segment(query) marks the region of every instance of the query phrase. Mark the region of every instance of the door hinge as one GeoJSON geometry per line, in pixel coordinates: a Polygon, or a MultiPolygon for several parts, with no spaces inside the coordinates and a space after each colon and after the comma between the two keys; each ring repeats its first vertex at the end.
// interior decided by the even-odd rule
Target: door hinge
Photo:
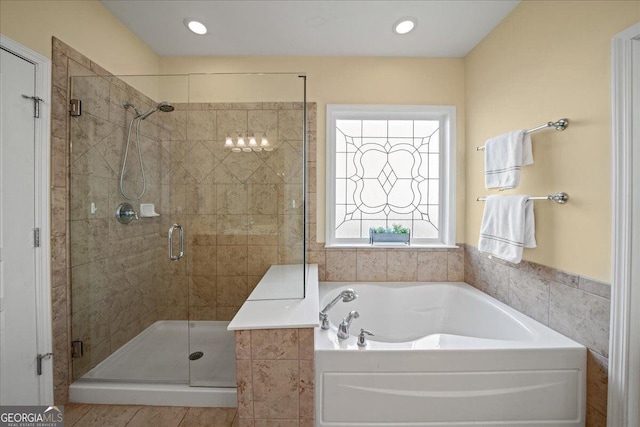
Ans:
{"type": "Polygon", "coordinates": [[[34,118],[39,118],[40,116],[40,110],[39,105],[41,101],[45,101],[43,99],[37,96],[31,96],[22,94],[22,98],[29,99],[33,100],[34,104],[34,118]]]}
{"type": "Polygon", "coordinates": [[[75,340],[71,342],[71,354],[72,358],[78,358],[82,357],[84,353],[83,342],[84,341],[79,340],[75,340]]]}
{"type": "Polygon", "coordinates": [[[34,228],[34,247],[38,248],[39,246],[40,248],[40,228],[34,228]]]}
{"type": "Polygon", "coordinates": [[[70,102],[69,106],[69,110],[70,116],[75,117],[81,116],[82,114],[82,101],[79,99],[71,99],[70,102]]]}

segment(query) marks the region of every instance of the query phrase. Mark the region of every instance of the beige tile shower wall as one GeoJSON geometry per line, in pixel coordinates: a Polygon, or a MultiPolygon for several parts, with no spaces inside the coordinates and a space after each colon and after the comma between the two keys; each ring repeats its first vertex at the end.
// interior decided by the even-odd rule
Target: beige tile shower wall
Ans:
{"type": "Polygon", "coordinates": [[[161,284],[168,306],[159,304],[159,317],[164,318],[186,318],[187,308],[191,318],[201,320],[230,320],[269,267],[274,264],[301,263],[303,254],[302,211],[302,103],[201,103],[197,104],[178,104],[170,117],[172,133],[170,145],[171,167],[165,192],[170,194],[171,221],[185,225],[188,238],[185,264],[179,265],[163,260],[160,271],[162,276],[161,284]],[[245,135],[266,132],[274,151],[234,153],[223,147],[227,134],[236,137],[239,132],[245,135]]]}
{"type": "MultiPolygon", "coordinates": [[[[54,37],[52,45],[52,93],[51,162],[52,184],[51,196],[52,292],[54,367],[54,400],[56,404],[68,403],[68,388],[73,379],[74,367],[79,376],[157,318],[156,307],[158,296],[155,290],[154,275],[157,267],[151,254],[158,250],[152,247],[167,244],[158,232],[161,219],[147,219],[124,226],[116,225],[113,215],[116,206],[122,199],[118,193],[117,181],[125,135],[124,131],[131,116],[122,106],[122,101],[129,101],[141,109],[149,109],[154,102],[112,76],[106,70],[54,37]],[[74,82],[73,95],[83,99],[84,115],[70,120],[67,109],[72,88],[70,84],[70,76],[87,76],[74,82]],[[81,359],[71,359],[70,341],[80,337],[85,343],[85,356],[81,359]],[[90,202],[96,203],[97,213],[90,214],[90,202]]],[[[164,176],[161,146],[166,146],[164,138],[169,136],[159,116],[153,116],[141,128],[141,140],[149,177],[149,191],[140,201],[158,202],[163,210],[169,202],[167,196],[161,193],[158,180],[164,176]]],[[[136,176],[129,171],[127,185],[133,185],[136,176]]]]}
{"type": "Polygon", "coordinates": [[[51,209],[52,316],[54,383],[54,403],[65,405],[68,401],[68,388],[72,378],[72,364],[70,351],[71,331],[71,296],[69,242],[68,234],[69,222],[69,172],[68,115],[67,108],[69,84],[69,63],[73,61],[87,68],[97,70],[95,64],[75,51],[65,44],[54,38],[52,49],[51,150],[51,172],[52,176],[51,209]]]}
{"type": "MultiPolygon", "coordinates": [[[[84,347],[84,357],[73,359],[73,378],[79,378],[156,320],[158,303],[164,303],[164,295],[156,293],[157,247],[164,246],[160,234],[161,218],[141,218],[128,224],[119,224],[114,217],[115,208],[122,202],[127,201],[120,193],[119,178],[131,121],[136,113],[123,107],[123,103],[129,102],[144,112],[156,103],[114,76],[97,74],[89,68],[73,59],[67,59],[68,75],[73,77],[70,82],[70,97],[82,100],[83,111],[81,117],[70,117],[70,194],[69,223],[71,283],[72,340],[82,340],[84,347]],[[90,211],[93,203],[96,212],[90,211]]],[[[128,196],[134,197],[142,191],[142,176],[138,161],[136,143],[138,137],[142,149],[146,180],[146,190],[140,200],[129,200],[137,211],[140,203],[155,203],[163,211],[161,184],[165,167],[162,141],[170,141],[169,130],[162,125],[162,117],[155,115],[141,122],[138,130],[134,124],[125,172],[124,190],[128,196]]]]}
{"type": "Polygon", "coordinates": [[[517,310],[588,347],[587,362],[587,426],[606,426],[609,329],[610,303],[610,285],[531,262],[524,261],[519,264],[513,264],[483,255],[473,246],[465,245],[465,281],[517,310]]]}

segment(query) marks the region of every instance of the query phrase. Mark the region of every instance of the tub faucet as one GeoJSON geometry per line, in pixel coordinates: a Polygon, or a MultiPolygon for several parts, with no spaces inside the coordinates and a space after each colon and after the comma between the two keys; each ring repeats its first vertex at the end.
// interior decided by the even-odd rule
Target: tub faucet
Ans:
{"type": "Polygon", "coordinates": [[[356,311],[351,311],[346,318],[345,317],[338,327],[338,331],[337,335],[339,339],[347,339],[349,336],[349,329],[353,320],[359,318],[359,313],[356,311]]]}
{"type": "Polygon", "coordinates": [[[358,297],[358,294],[354,290],[349,288],[344,290],[327,305],[319,314],[319,318],[322,323],[321,326],[322,329],[326,330],[330,329],[327,311],[332,308],[341,298],[343,302],[348,302],[352,301],[358,297]]]}
{"type": "Polygon", "coordinates": [[[375,335],[370,331],[362,328],[361,327],[360,332],[360,333],[358,337],[357,345],[360,347],[365,347],[367,346],[366,335],[373,336],[375,335]]]}

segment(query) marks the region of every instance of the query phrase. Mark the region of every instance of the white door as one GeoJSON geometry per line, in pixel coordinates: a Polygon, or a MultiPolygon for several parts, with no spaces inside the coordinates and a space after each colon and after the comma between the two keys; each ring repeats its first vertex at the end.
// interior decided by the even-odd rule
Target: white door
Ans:
{"type": "Polygon", "coordinates": [[[637,334],[640,334],[640,264],[639,260],[640,248],[640,35],[632,43],[632,98],[633,102],[631,122],[632,130],[632,181],[631,185],[632,191],[632,225],[631,252],[632,256],[631,269],[631,298],[632,310],[629,328],[631,342],[629,346],[630,350],[629,364],[630,368],[629,395],[629,401],[632,402],[629,408],[628,421],[628,426],[637,426],[640,422],[640,338],[637,334]]]}
{"type": "Polygon", "coordinates": [[[640,261],[638,263],[640,248],[640,21],[613,38],[611,51],[612,65],[612,122],[613,158],[612,166],[613,188],[613,253],[610,343],[608,377],[607,425],[611,427],[636,427],[640,425],[640,261]]]}
{"type": "Polygon", "coordinates": [[[0,371],[0,405],[36,405],[41,403],[37,367],[38,346],[37,337],[36,287],[36,249],[34,243],[35,207],[35,133],[34,100],[23,98],[23,94],[33,96],[35,92],[35,65],[1,48],[0,69],[0,114],[1,118],[0,155],[0,371]]]}

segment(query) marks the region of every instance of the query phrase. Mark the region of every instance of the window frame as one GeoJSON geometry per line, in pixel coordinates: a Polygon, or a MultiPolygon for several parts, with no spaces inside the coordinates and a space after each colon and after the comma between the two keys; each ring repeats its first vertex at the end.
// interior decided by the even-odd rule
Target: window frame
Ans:
{"type": "Polygon", "coordinates": [[[405,248],[455,248],[456,222],[456,107],[449,105],[369,105],[347,104],[327,104],[326,111],[326,196],[325,200],[326,212],[325,247],[366,247],[373,248],[382,247],[405,248]],[[335,238],[336,212],[335,206],[336,190],[336,120],[438,120],[440,124],[440,174],[439,185],[440,191],[439,210],[440,214],[439,221],[438,238],[430,239],[421,239],[416,242],[412,236],[410,245],[371,245],[366,238],[335,238]]]}

